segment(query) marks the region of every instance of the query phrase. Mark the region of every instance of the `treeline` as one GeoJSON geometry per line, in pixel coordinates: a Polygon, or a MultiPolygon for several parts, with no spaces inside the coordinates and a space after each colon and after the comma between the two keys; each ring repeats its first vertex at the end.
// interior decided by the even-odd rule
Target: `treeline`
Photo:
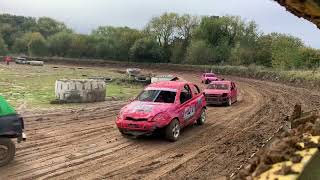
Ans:
{"type": "Polygon", "coordinates": [[[122,27],[102,26],[92,31],[89,35],[79,34],[74,32],[63,23],[47,17],[35,18],[19,16],[15,16],[7,14],[0,15],[0,55],[10,54],[24,54],[32,56],[53,56],[79,58],[88,58],[111,59],[122,61],[151,62],[178,63],[220,65],[258,65],[280,69],[309,69],[319,67],[320,57],[320,50],[305,46],[301,39],[289,35],[276,33],[266,34],[260,32],[255,22],[251,21],[247,22],[239,17],[229,16],[206,16],[200,17],[188,15],[179,15],[175,13],[166,13],[160,16],[152,18],[148,23],[143,30],[134,29],[127,27],[122,27]]]}

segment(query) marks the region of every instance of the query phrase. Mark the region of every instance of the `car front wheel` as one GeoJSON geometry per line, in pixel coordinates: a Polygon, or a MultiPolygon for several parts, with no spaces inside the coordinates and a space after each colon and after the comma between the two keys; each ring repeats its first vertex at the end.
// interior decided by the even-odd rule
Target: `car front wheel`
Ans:
{"type": "Polygon", "coordinates": [[[15,145],[11,140],[12,139],[6,138],[0,138],[0,167],[9,164],[13,159],[15,155],[16,150],[15,145]]]}
{"type": "Polygon", "coordinates": [[[230,96],[228,99],[227,106],[231,106],[232,104],[232,98],[230,96]]]}
{"type": "Polygon", "coordinates": [[[181,129],[179,121],[176,119],[174,119],[165,129],[165,136],[167,140],[168,138],[168,140],[173,142],[178,140],[178,139],[180,135],[180,129],[181,129]]]}

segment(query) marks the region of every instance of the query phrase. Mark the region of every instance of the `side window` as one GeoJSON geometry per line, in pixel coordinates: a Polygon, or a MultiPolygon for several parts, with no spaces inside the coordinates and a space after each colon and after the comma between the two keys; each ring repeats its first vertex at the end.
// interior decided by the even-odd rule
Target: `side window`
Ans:
{"type": "Polygon", "coordinates": [[[196,95],[200,93],[200,90],[198,86],[196,85],[191,85],[192,90],[193,94],[194,94],[196,95]]]}
{"type": "Polygon", "coordinates": [[[190,88],[189,85],[185,85],[182,91],[181,90],[180,99],[180,103],[182,104],[187,101],[191,99],[192,97],[192,93],[190,88]]]}

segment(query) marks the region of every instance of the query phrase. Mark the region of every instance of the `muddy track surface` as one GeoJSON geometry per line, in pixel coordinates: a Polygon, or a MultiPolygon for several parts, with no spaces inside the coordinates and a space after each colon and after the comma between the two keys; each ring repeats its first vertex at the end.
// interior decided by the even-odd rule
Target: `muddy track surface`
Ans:
{"type": "MultiPolygon", "coordinates": [[[[284,118],[289,115],[295,103],[301,103],[304,111],[320,105],[320,93],[273,83],[232,77],[228,77],[237,82],[240,90],[239,101],[230,107],[208,107],[208,120],[205,125],[201,126],[194,125],[184,129],[178,142],[170,143],[160,137],[148,137],[133,139],[128,139],[121,136],[116,127],[114,121],[119,110],[125,102],[113,102],[79,110],[67,110],[55,112],[45,112],[37,114],[28,114],[25,120],[28,141],[17,145],[17,154],[15,160],[9,165],[0,169],[0,179],[215,179],[228,176],[242,164],[268,140],[283,122],[284,118]]],[[[190,81],[198,82],[199,73],[180,73],[183,78],[190,81]]]]}

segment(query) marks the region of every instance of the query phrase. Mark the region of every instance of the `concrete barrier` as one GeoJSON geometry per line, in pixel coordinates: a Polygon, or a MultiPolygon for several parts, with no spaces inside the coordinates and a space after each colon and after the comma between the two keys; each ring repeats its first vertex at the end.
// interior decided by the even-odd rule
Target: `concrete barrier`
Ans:
{"type": "Polygon", "coordinates": [[[57,80],[55,84],[55,93],[57,100],[62,101],[68,103],[78,103],[91,102],[95,102],[104,101],[106,96],[106,86],[104,81],[102,80],[90,79],[64,79],[60,80],[57,80]]]}
{"type": "Polygon", "coordinates": [[[27,61],[28,63],[29,64],[33,66],[43,66],[44,64],[44,62],[42,61],[27,61]]]}

